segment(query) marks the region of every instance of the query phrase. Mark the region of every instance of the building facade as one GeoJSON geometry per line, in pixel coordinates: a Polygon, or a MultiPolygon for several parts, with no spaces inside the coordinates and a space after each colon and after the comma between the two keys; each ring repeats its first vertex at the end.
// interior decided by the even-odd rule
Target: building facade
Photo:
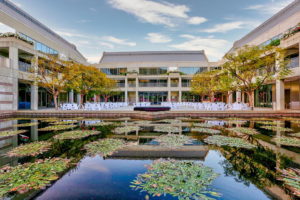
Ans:
{"type": "Polygon", "coordinates": [[[237,48],[247,45],[266,45],[270,44],[278,46],[285,50],[285,58],[288,62],[288,66],[292,72],[289,76],[282,80],[277,81],[264,86],[263,88],[255,93],[255,106],[260,107],[272,107],[276,110],[289,109],[300,109],[300,69],[299,65],[300,61],[299,53],[300,43],[300,0],[295,0],[290,4],[242,38],[234,43],[233,48],[229,51],[233,51],[237,48]]]}
{"type": "Polygon", "coordinates": [[[96,67],[113,79],[117,80],[121,93],[116,100],[130,103],[141,102],[151,102],[151,104],[159,104],[162,102],[200,101],[201,97],[191,94],[190,89],[191,80],[194,74],[203,72],[218,67],[218,63],[209,62],[204,51],[147,51],[145,52],[104,52],[99,64],[96,67]]]}
{"type": "MultiPolygon", "coordinates": [[[[31,109],[35,110],[39,108],[43,108],[52,106],[52,98],[45,89],[39,87],[33,82],[32,73],[32,69],[35,65],[31,61],[50,55],[57,56],[62,59],[67,60],[72,60],[81,63],[86,63],[86,60],[76,48],[76,46],[70,43],[61,37],[44,25],[35,19],[8,0],[0,0],[0,22],[16,31],[9,33],[0,33],[0,110],[4,110],[31,109]]],[[[69,99],[74,100],[74,94],[70,93],[69,99]]]]}

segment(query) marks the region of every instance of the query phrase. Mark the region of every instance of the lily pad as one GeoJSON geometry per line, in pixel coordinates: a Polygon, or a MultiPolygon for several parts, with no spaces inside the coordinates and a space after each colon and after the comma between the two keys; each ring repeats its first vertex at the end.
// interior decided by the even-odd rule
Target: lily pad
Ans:
{"type": "Polygon", "coordinates": [[[53,137],[56,139],[61,140],[76,139],[80,139],[94,135],[97,135],[101,133],[100,131],[86,130],[74,130],[76,131],[71,131],[62,133],[53,137]]]}
{"type": "Polygon", "coordinates": [[[289,134],[289,136],[298,137],[300,137],[300,132],[296,133],[289,134]]]}
{"type": "Polygon", "coordinates": [[[26,163],[22,165],[18,165],[14,167],[8,167],[10,166],[5,167],[0,170],[0,197],[12,192],[21,193],[25,193],[31,190],[38,190],[44,188],[49,185],[53,181],[59,179],[58,173],[62,172],[68,168],[70,160],[66,159],[58,158],[52,158],[54,159],[39,160],[34,163],[26,163]]]}
{"type": "Polygon", "coordinates": [[[86,126],[108,126],[114,124],[113,122],[98,122],[94,123],[87,123],[86,126]]]}
{"type": "Polygon", "coordinates": [[[192,139],[190,137],[183,135],[170,134],[168,135],[162,135],[155,139],[155,141],[159,142],[161,146],[170,147],[170,148],[175,147],[183,146],[184,144],[189,143],[192,139]]]}
{"type": "Polygon", "coordinates": [[[267,125],[276,126],[278,124],[282,124],[285,122],[281,121],[256,121],[256,123],[263,125],[267,125]]]}
{"type": "Polygon", "coordinates": [[[159,132],[173,133],[180,132],[179,127],[173,126],[168,126],[164,125],[166,126],[158,125],[160,126],[155,126],[154,129],[154,131],[159,132]]]}
{"type": "Polygon", "coordinates": [[[233,147],[244,148],[248,149],[255,148],[256,146],[240,138],[230,137],[218,135],[214,135],[212,136],[207,137],[209,138],[204,139],[205,142],[209,144],[213,144],[219,146],[228,146],[233,147]]]}
{"type": "Polygon", "coordinates": [[[26,132],[28,131],[26,130],[18,130],[16,131],[1,131],[0,134],[0,138],[3,137],[7,137],[16,135],[25,133],[26,132]]]}
{"type": "Polygon", "coordinates": [[[64,121],[59,121],[51,123],[51,125],[64,125],[73,124],[79,122],[76,120],[68,120],[64,121]]]}
{"type": "Polygon", "coordinates": [[[205,123],[192,123],[192,126],[196,127],[209,128],[213,127],[216,125],[205,123]]]}
{"type": "Polygon", "coordinates": [[[130,187],[136,190],[144,191],[154,196],[159,197],[163,195],[168,194],[179,199],[184,200],[209,200],[216,199],[213,197],[220,197],[220,194],[214,191],[210,188],[213,182],[219,175],[213,171],[213,169],[205,166],[198,162],[188,161],[164,160],[163,159],[154,161],[151,165],[147,166],[148,170],[143,174],[139,174],[136,179],[132,182],[130,187]]]}
{"type": "Polygon", "coordinates": [[[41,154],[50,150],[50,148],[52,144],[51,142],[42,141],[40,142],[33,142],[28,144],[22,145],[19,146],[13,149],[6,154],[10,157],[20,157],[31,156],[35,156],[41,154]]]}
{"type": "Polygon", "coordinates": [[[288,168],[290,169],[282,169],[284,170],[278,169],[278,170],[281,174],[279,178],[278,179],[284,182],[284,186],[292,192],[295,196],[300,197],[300,170],[298,169],[292,168],[288,168]]]}
{"type": "Polygon", "coordinates": [[[15,127],[29,127],[34,126],[40,124],[37,122],[31,122],[33,123],[28,123],[18,124],[12,125],[15,127]]]}
{"type": "Polygon", "coordinates": [[[283,136],[279,137],[277,139],[277,137],[273,139],[273,141],[282,145],[289,146],[291,146],[300,147],[300,140],[299,138],[291,137],[286,137],[283,136]]]}
{"type": "Polygon", "coordinates": [[[221,131],[213,129],[206,128],[196,127],[197,128],[192,128],[192,132],[206,133],[209,134],[220,134],[221,132],[221,131]]]}
{"type": "Polygon", "coordinates": [[[114,129],[114,131],[116,134],[120,134],[129,133],[134,131],[138,131],[139,129],[139,127],[137,126],[127,126],[123,127],[118,127],[114,129]]]}
{"type": "Polygon", "coordinates": [[[59,118],[43,118],[45,119],[40,119],[40,121],[45,122],[56,122],[60,120],[59,118]]]}
{"type": "Polygon", "coordinates": [[[183,121],[176,119],[166,119],[158,121],[161,122],[171,124],[179,124],[183,121]]]}
{"type": "Polygon", "coordinates": [[[262,126],[259,128],[261,128],[273,131],[289,132],[292,132],[293,130],[294,129],[281,127],[275,126],[262,126]]]}
{"type": "Polygon", "coordinates": [[[116,139],[106,138],[107,139],[103,139],[96,141],[95,141],[84,146],[88,154],[93,156],[98,154],[105,157],[112,154],[121,148],[122,148],[126,145],[125,141],[120,139],[116,139]]]}
{"type": "Polygon", "coordinates": [[[231,131],[235,133],[239,133],[238,134],[240,133],[250,135],[255,135],[260,133],[255,130],[256,129],[250,128],[240,127],[236,127],[234,128],[228,128],[227,130],[231,131]]]}
{"type": "Polygon", "coordinates": [[[77,125],[52,125],[54,126],[50,126],[43,128],[39,129],[39,131],[58,131],[71,129],[77,127],[77,125]]]}

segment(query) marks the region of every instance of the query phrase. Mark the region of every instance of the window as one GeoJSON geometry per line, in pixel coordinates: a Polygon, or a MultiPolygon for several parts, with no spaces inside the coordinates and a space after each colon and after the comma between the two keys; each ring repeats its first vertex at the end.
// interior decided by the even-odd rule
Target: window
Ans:
{"type": "Polygon", "coordinates": [[[139,74],[144,75],[157,75],[166,74],[168,70],[168,68],[166,67],[160,67],[158,68],[139,68],[139,74]]]}
{"type": "Polygon", "coordinates": [[[189,75],[191,75],[199,73],[206,71],[207,71],[208,68],[206,67],[179,67],[179,71],[184,74],[189,75]]]}
{"type": "Polygon", "coordinates": [[[126,75],[127,71],[127,68],[103,68],[100,70],[104,73],[108,75],[126,75]]]}

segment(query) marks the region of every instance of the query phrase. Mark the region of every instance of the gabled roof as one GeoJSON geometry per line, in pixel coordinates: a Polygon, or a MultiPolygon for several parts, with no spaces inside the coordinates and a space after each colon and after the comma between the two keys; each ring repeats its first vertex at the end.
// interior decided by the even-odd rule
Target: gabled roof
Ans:
{"type": "Polygon", "coordinates": [[[100,63],[125,62],[208,62],[208,60],[206,56],[204,51],[200,51],[152,51],[130,52],[104,52],[102,57],[100,61],[100,63]]]}

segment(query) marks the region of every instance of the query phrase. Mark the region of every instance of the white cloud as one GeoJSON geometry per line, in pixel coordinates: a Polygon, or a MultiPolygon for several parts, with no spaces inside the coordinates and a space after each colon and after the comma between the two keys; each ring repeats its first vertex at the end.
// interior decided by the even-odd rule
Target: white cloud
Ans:
{"type": "Polygon", "coordinates": [[[99,44],[102,46],[112,49],[114,48],[114,45],[110,43],[106,42],[100,42],[99,44]]]}
{"type": "Polygon", "coordinates": [[[127,42],[127,40],[126,39],[122,39],[111,36],[105,36],[101,38],[104,40],[115,44],[116,44],[128,46],[136,46],[136,43],[134,42],[127,42]]]}
{"type": "Polygon", "coordinates": [[[88,62],[93,64],[98,63],[99,63],[100,60],[102,56],[102,54],[97,54],[99,55],[91,56],[86,56],[88,62]]]}
{"type": "Polygon", "coordinates": [[[173,40],[169,37],[165,35],[158,33],[148,33],[146,39],[150,41],[152,43],[167,43],[173,40]]]}
{"type": "Polygon", "coordinates": [[[181,50],[205,50],[205,52],[211,61],[216,61],[222,58],[231,45],[231,43],[226,40],[223,39],[207,38],[185,34],[180,36],[188,40],[186,41],[181,43],[170,45],[170,47],[181,50]]]}
{"type": "Polygon", "coordinates": [[[294,0],[279,0],[275,1],[271,0],[273,1],[264,4],[260,4],[252,5],[246,8],[246,9],[251,10],[255,10],[260,12],[264,14],[273,15],[285,7],[293,1],[294,0]]]}
{"type": "Polygon", "coordinates": [[[237,29],[241,29],[245,27],[243,26],[247,24],[246,23],[241,21],[236,21],[234,22],[229,22],[221,24],[217,24],[211,28],[205,29],[200,30],[200,32],[214,33],[218,32],[223,33],[233,30],[237,29]]]}
{"type": "Polygon", "coordinates": [[[0,33],[13,32],[14,32],[16,31],[12,28],[0,22],[0,33]]]}
{"type": "Polygon", "coordinates": [[[82,34],[76,33],[78,32],[62,30],[60,31],[56,30],[55,32],[61,36],[70,37],[77,37],[86,38],[86,36],[82,34]]]}
{"type": "Polygon", "coordinates": [[[112,7],[126,12],[135,16],[141,21],[153,24],[159,24],[168,26],[173,27],[177,25],[179,18],[191,24],[198,24],[205,19],[201,17],[189,17],[187,13],[191,10],[189,7],[185,5],[174,4],[167,2],[163,1],[159,2],[151,0],[108,0],[112,7]]]}
{"type": "Polygon", "coordinates": [[[203,17],[192,17],[186,21],[188,22],[186,23],[196,25],[203,23],[207,21],[207,19],[203,17]]]}

